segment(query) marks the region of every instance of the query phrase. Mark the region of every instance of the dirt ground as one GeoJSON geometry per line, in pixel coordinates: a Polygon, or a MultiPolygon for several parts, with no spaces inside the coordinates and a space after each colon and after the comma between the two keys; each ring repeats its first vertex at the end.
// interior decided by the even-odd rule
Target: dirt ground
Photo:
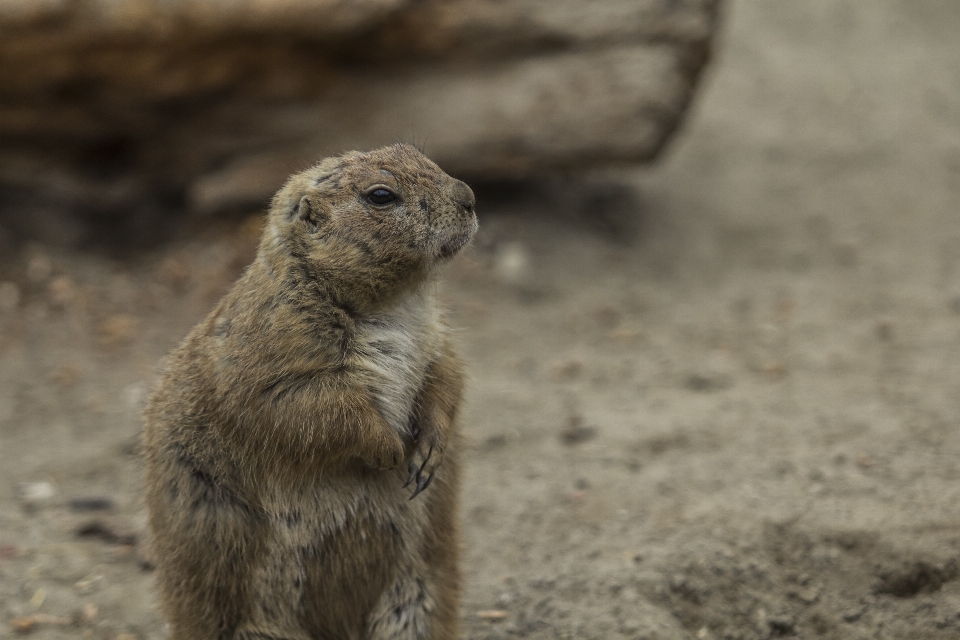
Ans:
{"type": "MultiPolygon", "coordinates": [[[[451,267],[444,291],[471,375],[463,424],[469,440],[463,500],[466,638],[960,638],[960,37],[960,4],[943,1],[730,2],[717,57],[687,126],[659,166],[508,186],[477,186],[482,230],[470,251],[451,267]]],[[[144,522],[137,448],[139,411],[160,359],[210,307],[250,258],[259,222],[255,217],[184,225],[173,239],[131,259],[23,242],[7,234],[0,243],[0,637],[14,637],[18,626],[36,638],[160,639],[166,636],[136,541],[144,522]]]]}

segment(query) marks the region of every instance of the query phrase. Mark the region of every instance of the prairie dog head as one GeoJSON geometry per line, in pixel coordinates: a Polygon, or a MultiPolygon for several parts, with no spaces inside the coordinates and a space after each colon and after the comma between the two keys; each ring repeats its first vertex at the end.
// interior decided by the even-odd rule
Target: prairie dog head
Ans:
{"type": "Polygon", "coordinates": [[[351,152],[321,161],[317,166],[292,176],[273,199],[260,253],[275,263],[292,257],[303,262],[309,276],[337,289],[341,295],[358,294],[364,306],[423,281],[434,268],[456,254],[467,244],[477,228],[474,193],[466,184],[449,176],[413,146],[399,144],[364,153],[351,152]]]}

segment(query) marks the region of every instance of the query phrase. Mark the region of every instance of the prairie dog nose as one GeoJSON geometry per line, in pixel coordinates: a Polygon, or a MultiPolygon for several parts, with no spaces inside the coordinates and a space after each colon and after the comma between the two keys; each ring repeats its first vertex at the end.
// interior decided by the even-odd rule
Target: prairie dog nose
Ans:
{"type": "Polygon", "coordinates": [[[452,198],[454,202],[462,207],[466,212],[472,212],[476,202],[474,193],[468,185],[461,181],[455,180],[452,189],[452,198]]]}

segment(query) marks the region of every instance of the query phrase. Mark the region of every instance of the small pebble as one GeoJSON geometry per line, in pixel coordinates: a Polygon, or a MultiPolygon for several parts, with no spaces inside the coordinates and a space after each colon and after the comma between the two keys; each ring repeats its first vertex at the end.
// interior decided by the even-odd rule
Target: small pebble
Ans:
{"type": "Polygon", "coordinates": [[[72,619],[46,614],[37,613],[32,615],[15,617],[10,620],[10,624],[17,633],[30,633],[37,625],[46,625],[67,626],[72,625],[72,619]]]}
{"type": "Polygon", "coordinates": [[[92,520],[78,527],[76,531],[77,535],[81,537],[95,537],[100,539],[105,542],[124,545],[136,545],[138,535],[136,531],[129,527],[108,522],[101,520],[92,520]]]}
{"type": "Polygon", "coordinates": [[[0,544],[0,558],[5,559],[12,559],[18,556],[18,550],[16,546],[12,544],[0,544]]]}
{"type": "Polygon", "coordinates": [[[781,636],[793,634],[795,627],[795,621],[789,616],[783,615],[785,616],[778,616],[767,619],[766,623],[772,635],[777,636],[781,636]]]}
{"type": "Polygon", "coordinates": [[[81,496],[73,498],[69,501],[69,505],[72,510],[80,512],[91,511],[106,511],[114,509],[115,505],[113,499],[107,496],[81,496]]]}
{"type": "Polygon", "coordinates": [[[38,621],[32,616],[21,616],[12,618],[10,621],[11,626],[15,632],[23,634],[32,631],[38,621]]]}
{"type": "Polygon", "coordinates": [[[687,389],[688,388],[695,391],[705,391],[711,389],[711,379],[705,376],[698,374],[694,374],[689,376],[686,382],[687,389]]]}
{"type": "Polygon", "coordinates": [[[623,557],[628,565],[639,564],[643,562],[643,555],[632,551],[623,551],[623,557]]]}
{"type": "Polygon", "coordinates": [[[554,363],[551,367],[551,372],[554,378],[560,380],[570,380],[578,378],[582,374],[584,369],[584,365],[582,361],[576,359],[572,359],[554,363]]]}
{"type": "Polygon", "coordinates": [[[685,381],[688,389],[701,392],[724,389],[732,386],[737,366],[732,354],[728,349],[718,348],[705,353],[701,361],[697,366],[695,371],[690,374],[685,381]]]}
{"type": "Polygon", "coordinates": [[[865,610],[863,607],[859,609],[852,609],[847,611],[842,614],[843,621],[850,623],[855,622],[860,619],[863,614],[865,610]]]}
{"type": "Polygon", "coordinates": [[[622,632],[628,635],[632,636],[638,632],[641,627],[640,621],[633,619],[627,619],[622,622],[620,626],[622,632]]]}
{"type": "Polygon", "coordinates": [[[97,617],[99,613],[99,609],[97,605],[93,603],[88,603],[83,604],[82,611],[82,617],[83,621],[87,623],[91,623],[97,617]]]}
{"type": "Polygon", "coordinates": [[[152,571],[156,565],[156,560],[154,550],[149,537],[140,541],[135,548],[135,555],[136,561],[141,570],[148,571],[152,571]]]}
{"type": "Polygon", "coordinates": [[[121,544],[111,549],[110,551],[112,559],[119,560],[125,560],[134,557],[135,550],[135,546],[126,544],[121,544]]]}
{"type": "Polygon", "coordinates": [[[29,602],[31,607],[34,609],[39,609],[45,601],[47,596],[47,592],[42,588],[38,588],[34,593],[29,602]]]}
{"type": "Polygon", "coordinates": [[[52,484],[48,482],[19,482],[16,487],[16,495],[22,506],[29,509],[35,508],[51,500],[56,495],[56,491],[52,484]]]}
{"type": "Polygon", "coordinates": [[[85,595],[92,593],[98,589],[104,580],[104,576],[100,574],[93,574],[82,579],[74,584],[74,588],[80,595],[85,595]]]}
{"type": "Polygon", "coordinates": [[[816,603],[819,599],[820,595],[818,589],[815,588],[811,588],[800,591],[798,595],[799,599],[806,604],[812,604],[816,603]]]}
{"type": "Polygon", "coordinates": [[[575,414],[568,419],[568,426],[561,431],[560,436],[563,443],[570,445],[579,444],[595,437],[597,432],[596,428],[584,425],[582,416],[575,414]]]}
{"type": "Polygon", "coordinates": [[[508,612],[504,610],[481,610],[476,613],[477,617],[485,620],[494,621],[499,621],[504,619],[508,616],[508,612]]]}

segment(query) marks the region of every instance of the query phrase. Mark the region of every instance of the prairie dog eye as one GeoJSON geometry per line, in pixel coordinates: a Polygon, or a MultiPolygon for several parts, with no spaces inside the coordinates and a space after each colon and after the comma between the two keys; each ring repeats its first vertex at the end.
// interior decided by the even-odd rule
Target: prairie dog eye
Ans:
{"type": "Polygon", "coordinates": [[[397,196],[390,190],[384,187],[378,187],[367,194],[366,198],[371,204],[378,205],[386,205],[396,200],[397,196]]]}

